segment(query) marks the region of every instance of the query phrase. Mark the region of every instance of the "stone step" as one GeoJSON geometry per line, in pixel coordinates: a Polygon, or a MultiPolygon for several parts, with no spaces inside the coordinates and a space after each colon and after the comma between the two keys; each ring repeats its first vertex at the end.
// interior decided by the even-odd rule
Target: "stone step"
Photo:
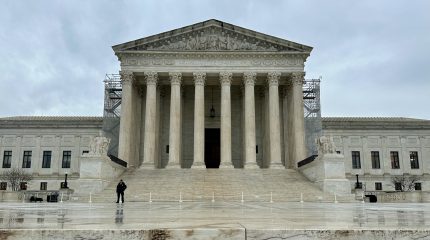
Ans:
{"type": "MultiPolygon", "coordinates": [[[[275,202],[297,202],[301,200],[316,202],[321,201],[329,202],[334,201],[334,195],[324,193],[296,170],[288,169],[152,169],[137,169],[125,172],[121,177],[128,186],[125,194],[126,201],[141,202],[148,202],[151,196],[152,201],[202,201],[212,201],[213,197],[216,201],[241,201],[243,196],[244,201],[250,201],[269,202],[271,198],[275,202]]],[[[92,195],[91,201],[96,202],[111,202],[116,200],[116,181],[108,186],[105,190],[98,194],[92,195]]],[[[337,197],[337,201],[346,201],[352,197],[337,197]]],[[[89,196],[79,197],[79,201],[89,201],[89,196]]]]}

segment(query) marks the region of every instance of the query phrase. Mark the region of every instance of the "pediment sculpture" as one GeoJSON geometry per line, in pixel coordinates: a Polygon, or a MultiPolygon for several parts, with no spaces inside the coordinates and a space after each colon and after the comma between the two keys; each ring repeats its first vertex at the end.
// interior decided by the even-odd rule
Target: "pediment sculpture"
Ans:
{"type": "Polygon", "coordinates": [[[241,51],[245,50],[256,51],[289,51],[287,50],[295,51],[295,49],[284,46],[264,40],[255,37],[251,37],[243,34],[228,30],[215,27],[209,27],[209,28],[198,30],[159,40],[128,48],[127,50],[163,50],[194,51],[218,51],[222,50],[229,51],[241,51]]]}

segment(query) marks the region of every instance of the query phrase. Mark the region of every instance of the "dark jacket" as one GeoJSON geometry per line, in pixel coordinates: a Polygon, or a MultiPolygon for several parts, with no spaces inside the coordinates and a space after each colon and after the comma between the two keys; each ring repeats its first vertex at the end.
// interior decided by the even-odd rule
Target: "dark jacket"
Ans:
{"type": "Polygon", "coordinates": [[[118,183],[116,190],[116,192],[121,193],[119,192],[123,192],[125,191],[127,187],[125,183],[123,182],[119,182],[121,183],[118,183]]]}

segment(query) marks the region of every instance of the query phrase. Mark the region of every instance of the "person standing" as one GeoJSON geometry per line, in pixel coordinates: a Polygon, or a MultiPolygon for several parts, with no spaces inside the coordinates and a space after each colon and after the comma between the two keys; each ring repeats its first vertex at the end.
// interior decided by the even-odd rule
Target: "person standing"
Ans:
{"type": "Polygon", "coordinates": [[[125,191],[127,187],[125,183],[124,183],[122,179],[121,179],[117,186],[116,190],[117,194],[117,199],[116,203],[119,203],[120,196],[121,194],[121,198],[123,204],[124,202],[124,191],[125,191]]]}

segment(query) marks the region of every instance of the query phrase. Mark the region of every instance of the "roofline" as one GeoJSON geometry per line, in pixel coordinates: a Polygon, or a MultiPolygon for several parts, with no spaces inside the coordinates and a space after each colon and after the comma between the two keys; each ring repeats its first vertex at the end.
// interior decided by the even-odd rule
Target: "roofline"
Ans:
{"type": "Polygon", "coordinates": [[[245,28],[241,27],[228,23],[215,19],[211,19],[204,21],[179,28],[152,35],[142,38],[111,46],[115,53],[120,52],[123,50],[143,44],[146,42],[150,42],[181,34],[185,32],[190,32],[197,29],[210,26],[214,26],[219,27],[238,32],[243,34],[260,38],[278,44],[282,45],[286,45],[292,48],[296,48],[302,50],[309,53],[312,51],[313,47],[298,43],[292,41],[269,35],[245,28]]]}

